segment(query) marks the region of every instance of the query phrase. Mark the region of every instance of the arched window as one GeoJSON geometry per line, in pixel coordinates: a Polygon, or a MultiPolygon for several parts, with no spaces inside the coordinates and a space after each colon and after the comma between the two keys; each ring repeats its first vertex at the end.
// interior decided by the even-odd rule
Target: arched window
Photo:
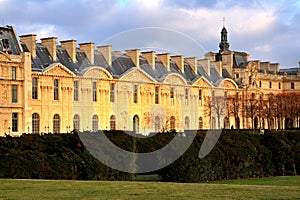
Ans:
{"type": "Polygon", "coordinates": [[[56,133],[60,133],[60,116],[57,114],[55,114],[53,120],[53,132],[56,133]]]}
{"type": "Polygon", "coordinates": [[[39,134],[40,130],[40,118],[38,114],[37,113],[33,113],[35,114],[32,114],[32,133],[35,134],[39,134]]]}
{"type": "Polygon", "coordinates": [[[116,130],[116,119],[115,115],[112,115],[110,118],[110,130],[116,130]]]}
{"type": "Polygon", "coordinates": [[[97,115],[93,115],[92,122],[92,130],[93,132],[97,132],[99,130],[98,127],[99,122],[98,117],[97,115]]]}
{"type": "Polygon", "coordinates": [[[73,120],[73,128],[76,130],[80,130],[80,119],[79,115],[74,115],[73,120]]]}
{"type": "Polygon", "coordinates": [[[171,116],[170,121],[170,130],[175,130],[175,117],[173,116],[171,116]]]}
{"type": "Polygon", "coordinates": [[[161,127],[160,122],[160,118],[161,117],[157,116],[155,118],[155,132],[158,133],[161,129],[161,128],[160,125],[161,127]]]}
{"type": "Polygon", "coordinates": [[[199,130],[203,129],[203,118],[201,117],[199,117],[198,122],[198,128],[199,130]]]}
{"type": "Polygon", "coordinates": [[[185,130],[189,130],[190,128],[190,121],[188,116],[186,116],[185,119],[185,130]]]}
{"type": "Polygon", "coordinates": [[[134,133],[138,133],[139,131],[139,119],[138,115],[135,115],[133,118],[133,131],[134,133]]]}
{"type": "Polygon", "coordinates": [[[211,127],[212,129],[216,129],[216,121],[215,117],[212,117],[211,123],[211,127]]]}

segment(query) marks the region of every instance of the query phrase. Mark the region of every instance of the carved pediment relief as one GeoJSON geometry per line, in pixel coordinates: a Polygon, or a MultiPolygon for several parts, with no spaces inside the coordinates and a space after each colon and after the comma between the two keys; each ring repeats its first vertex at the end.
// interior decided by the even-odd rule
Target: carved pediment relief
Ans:
{"type": "Polygon", "coordinates": [[[172,74],[168,76],[167,76],[164,81],[164,83],[173,84],[186,85],[186,83],[183,78],[178,75],[172,74]]]}
{"type": "Polygon", "coordinates": [[[192,85],[195,85],[201,87],[207,87],[212,86],[203,78],[201,78],[192,85]]]}
{"type": "Polygon", "coordinates": [[[150,77],[141,71],[137,69],[136,69],[132,71],[122,77],[121,80],[135,81],[138,82],[152,82],[156,81],[154,80],[150,77]]]}
{"type": "Polygon", "coordinates": [[[96,78],[96,79],[100,78],[101,79],[112,79],[111,75],[106,71],[102,69],[98,68],[93,68],[84,73],[84,77],[96,78]]]}
{"type": "Polygon", "coordinates": [[[11,61],[11,59],[6,55],[5,54],[0,52],[0,61],[11,61]]]}
{"type": "Polygon", "coordinates": [[[75,74],[65,67],[59,64],[54,64],[56,65],[51,65],[47,68],[46,69],[44,72],[45,74],[50,75],[57,76],[61,76],[74,77],[75,75],[75,74]]]}

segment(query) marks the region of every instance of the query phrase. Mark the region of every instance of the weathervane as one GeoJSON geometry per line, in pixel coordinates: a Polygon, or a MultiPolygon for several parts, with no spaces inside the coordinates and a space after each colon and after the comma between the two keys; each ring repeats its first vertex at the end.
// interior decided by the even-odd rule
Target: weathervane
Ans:
{"type": "Polygon", "coordinates": [[[223,27],[225,27],[225,22],[226,20],[224,16],[222,20],[223,22],[223,27]]]}

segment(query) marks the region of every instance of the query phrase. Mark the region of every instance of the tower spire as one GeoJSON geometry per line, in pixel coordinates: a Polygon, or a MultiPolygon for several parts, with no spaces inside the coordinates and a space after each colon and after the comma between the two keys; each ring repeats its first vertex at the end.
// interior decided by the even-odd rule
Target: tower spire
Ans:
{"type": "Polygon", "coordinates": [[[220,52],[227,51],[229,51],[229,46],[230,46],[227,39],[227,31],[225,27],[225,17],[223,17],[223,27],[221,33],[221,42],[219,44],[220,52]]]}

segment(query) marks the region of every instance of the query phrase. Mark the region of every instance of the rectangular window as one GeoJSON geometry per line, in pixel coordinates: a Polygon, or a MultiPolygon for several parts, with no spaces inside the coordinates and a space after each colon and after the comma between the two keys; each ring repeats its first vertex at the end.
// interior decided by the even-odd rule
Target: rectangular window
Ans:
{"type": "Polygon", "coordinates": [[[55,79],[54,82],[54,100],[59,100],[59,83],[58,79],[55,79]]]}
{"type": "Polygon", "coordinates": [[[111,83],[110,86],[110,102],[115,102],[115,83],[111,83]]]}
{"type": "Polygon", "coordinates": [[[33,78],[32,81],[32,99],[38,99],[38,83],[37,78],[33,78]]]}
{"type": "Polygon", "coordinates": [[[269,82],[269,88],[272,88],[272,82],[269,82]]]}
{"type": "Polygon", "coordinates": [[[12,132],[18,132],[18,113],[12,113],[12,132]]]}
{"type": "Polygon", "coordinates": [[[16,80],[16,67],[12,67],[12,80],[16,80]]]}
{"type": "Polygon", "coordinates": [[[291,82],[291,89],[295,89],[295,85],[294,82],[291,82]]]}
{"type": "Polygon", "coordinates": [[[199,100],[199,104],[202,105],[202,91],[203,90],[199,89],[199,98],[198,96],[199,100]]]}
{"type": "Polygon", "coordinates": [[[188,105],[188,99],[189,91],[187,87],[185,90],[185,104],[188,105]]]}
{"type": "Polygon", "coordinates": [[[237,73],[235,75],[237,80],[239,78],[239,74],[237,73]]]}
{"type": "Polygon", "coordinates": [[[18,86],[16,85],[12,85],[12,103],[17,103],[18,101],[18,86]]]}
{"type": "Polygon", "coordinates": [[[159,104],[159,86],[156,86],[155,89],[155,104],[159,104]]]}
{"type": "Polygon", "coordinates": [[[262,83],[263,82],[259,81],[259,87],[262,87],[262,83]]]}
{"type": "Polygon", "coordinates": [[[278,86],[278,88],[281,89],[281,83],[279,81],[278,86]]]}
{"type": "Polygon", "coordinates": [[[171,86],[170,93],[171,105],[174,105],[174,88],[172,87],[171,86]]]}
{"type": "Polygon", "coordinates": [[[97,100],[97,82],[93,82],[93,101],[96,102],[97,100]]]}
{"type": "Polygon", "coordinates": [[[138,86],[136,85],[134,85],[133,90],[133,101],[134,103],[138,103],[138,86]]]}
{"type": "Polygon", "coordinates": [[[79,97],[79,81],[75,80],[77,81],[74,81],[74,101],[78,101],[79,100],[78,95],[79,97]]]}

